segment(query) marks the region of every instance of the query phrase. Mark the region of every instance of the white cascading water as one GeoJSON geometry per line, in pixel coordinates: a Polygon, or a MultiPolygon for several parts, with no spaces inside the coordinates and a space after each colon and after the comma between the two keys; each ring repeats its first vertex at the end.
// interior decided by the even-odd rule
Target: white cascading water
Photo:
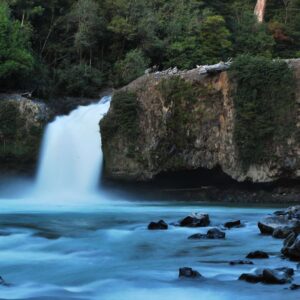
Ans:
{"type": "Polygon", "coordinates": [[[50,123],[47,128],[44,137],[40,160],[36,190],[36,195],[64,197],[79,197],[83,195],[90,195],[96,192],[99,181],[100,172],[102,167],[102,160],[101,139],[99,131],[99,122],[109,109],[111,98],[107,96],[101,99],[99,103],[86,106],[81,106],[66,116],[57,117],[54,122],[50,123]]]}

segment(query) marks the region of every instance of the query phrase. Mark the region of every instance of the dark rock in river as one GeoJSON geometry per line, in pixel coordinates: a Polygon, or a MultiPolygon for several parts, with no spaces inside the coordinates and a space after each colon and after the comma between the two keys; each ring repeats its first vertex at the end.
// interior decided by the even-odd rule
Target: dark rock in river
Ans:
{"type": "Polygon", "coordinates": [[[202,234],[200,233],[191,235],[188,239],[224,239],[226,235],[224,232],[216,228],[213,228],[209,230],[208,229],[207,234],[202,234]]]}
{"type": "Polygon", "coordinates": [[[44,239],[54,240],[58,239],[62,236],[59,234],[54,232],[42,231],[43,232],[38,232],[33,235],[35,237],[46,238],[44,239]]]}
{"type": "Polygon", "coordinates": [[[282,249],[281,250],[282,254],[292,260],[300,261],[300,237],[299,235],[295,233],[291,233],[284,241],[284,245],[282,249]]]}
{"type": "Polygon", "coordinates": [[[158,221],[160,222],[152,222],[148,225],[148,229],[151,230],[166,230],[168,229],[168,225],[162,220],[158,221]]]}
{"type": "Polygon", "coordinates": [[[253,251],[255,252],[250,252],[246,257],[246,258],[253,259],[265,259],[269,258],[269,256],[266,252],[262,251],[253,251]]]}
{"type": "Polygon", "coordinates": [[[247,260],[237,260],[233,261],[230,261],[229,264],[232,265],[253,265],[255,264],[251,261],[247,260]]]}
{"type": "Polygon", "coordinates": [[[247,273],[242,274],[239,278],[239,280],[241,280],[251,283],[257,283],[262,281],[262,277],[259,275],[247,273]]]}
{"type": "Polygon", "coordinates": [[[179,278],[183,278],[181,277],[188,278],[198,278],[203,276],[198,272],[199,271],[193,270],[194,269],[188,267],[183,267],[185,268],[180,268],[179,271],[179,278]]]}
{"type": "Polygon", "coordinates": [[[249,273],[245,273],[240,276],[238,280],[243,280],[252,283],[256,283],[260,282],[268,284],[283,284],[290,283],[294,274],[294,270],[290,268],[278,268],[274,269],[264,269],[258,270],[253,274],[249,273]]]}
{"type": "Polygon", "coordinates": [[[210,221],[209,216],[208,214],[193,214],[191,215],[186,217],[179,222],[179,225],[183,227],[205,227],[210,225],[210,221]]]}
{"type": "Polygon", "coordinates": [[[272,235],[274,238],[283,239],[287,238],[293,231],[293,229],[287,226],[283,226],[285,227],[281,227],[275,228],[272,235]]]}
{"type": "Polygon", "coordinates": [[[198,234],[194,234],[188,237],[188,239],[196,240],[201,239],[206,239],[207,237],[207,235],[206,234],[196,233],[198,234]]]}
{"type": "Polygon", "coordinates": [[[270,284],[285,284],[291,282],[292,278],[292,277],[294,274],[294,270],[290,268],[278,268],[278,269],[271,270],[273,269],[264,269],[262,275],[262,282],[270,284]]]}
{"type": "Polygon", "coordinates": [[[8,284],[0,275],[0,286],[10,286],[10,284],[8,284]]]}
{"type": "Polygon", "coordinates": [[[240,227],[241,225],[241,221],[239,220],[235,221],[226,222],[224,225],[224,227],[228,228],[229,229],[236,227],[240,227]]]}
{"type": "Polygon", "coordinates": [[[296,290],[300,289],[300,284],[292,284],[289,289],[292,290],[296,290]]]}
{"type": "Polygon", "coordinates": [[[283,211],[277,211],[271,216],[269,216],[258,222],[258,226],[262,234],[267,235],[272,235],[276,238],[280,238],[284,239],[292,232],[300,233],[300,206],[293,206],[283,211]]]}
{"type": "Polygon", "coordinates": [[[216,228],[214,228],[209,230],[208,230],[207,234],[207,238],[210,239],[224,239],[226,235],[224,232],[216,228]]]}

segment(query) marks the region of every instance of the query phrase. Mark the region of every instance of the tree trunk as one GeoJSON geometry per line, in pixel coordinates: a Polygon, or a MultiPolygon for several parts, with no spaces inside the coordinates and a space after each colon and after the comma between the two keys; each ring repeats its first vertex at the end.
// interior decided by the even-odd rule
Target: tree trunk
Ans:
{"type": "Polygon", "coordinates": [[[267,0],[257,0],[256,7],[255,5],[255,10],[254,12],[256,16],[259,23],[262,23],[264,20],[266,6],[267,0]]]}

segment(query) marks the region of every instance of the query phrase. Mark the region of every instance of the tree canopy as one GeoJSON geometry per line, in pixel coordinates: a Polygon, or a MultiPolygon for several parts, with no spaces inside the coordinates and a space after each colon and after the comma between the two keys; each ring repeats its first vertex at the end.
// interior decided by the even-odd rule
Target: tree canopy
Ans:
{"type": "Polygon", "coordinates": [[[20,0],[0,0],[0,67],[1,89],[8,88],[8,83],[15,86],[26,85],[40,95],[49,96],[57,94],[80,95],[95,95],[102,87],[123,85],[142,74],[146,68],[156,65],[161,69],[176,66],[181,69],[192,68],[197,65],[214,63],[243,54],[273,58],[290,58],[300,57],[300,0],[267,0],[265,23],[258,23],[254,15],[255,0],[172,0],[51,0],[47,1],[39,0],[24,1],[20,0]]]}

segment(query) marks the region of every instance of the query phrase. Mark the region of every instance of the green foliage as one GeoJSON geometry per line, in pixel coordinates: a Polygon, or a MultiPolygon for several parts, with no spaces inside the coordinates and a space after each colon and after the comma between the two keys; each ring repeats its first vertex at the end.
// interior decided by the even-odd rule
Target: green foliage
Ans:
{"type": "Polygon", "coordinates": [[[127,84],[133,80],[144,74],[144,73],[148,66],[149,62],[149,60],[145,58],[145,57],[142,52],[142,51],[136,49],[127,53],[126,57],[123,60],[117,61],[114,67],[114,82],[116,86],[126,85],[127,84]]]}
{"type": "MultiPolygon", "coordinates": [[[[181,69],[193,68],[197,65],[214,63],[242,54],[246,54],[277,58],[288,58],[299,57],[300,41],[300,0],[268,0],[265,24],[258,24],[253,14],[256,0],[185,0],[155,0],[151,1],[141,0],[130,1],[126,0],[25,0],[0,0],[0,76],[3,89],[8,89],[11,82],[18,87],[25,84],[28,89],[44,93],[55,94],[54,89],[61,85],[61,76],[56,75],[64,70],[71,72],[75,66],[89,66],[91,73],[101,73],[102,86],[123,85],[142,74],[146,67],[156,65],[161,69],[177,66],[181,69]],[[11,15],[5,3],[10,7],[11,15]]],[[[78,87],[82,87],[82,79],[71,75],[73,90],[70,84],[67,92],[71,95],[90,95],[99,89],[99,82],[93,80],[78,94],[78,87]]],[[[82,73],[75,68],[78,75],[82,73]]]]}
{"type": "Polygon", "coordinates": [[[235,32],[234,36],[235,42],[234,41],[235,49],[235,53],[238,55],[244,54],[264,56],[271,58],[274,44],[274,40],[272,36],[268,30],[265,24],[258,24],[256,18],[251,11],[246,10],[239,16],[239,20],[236,24],[235,32]]]}
{"type": "Polygon", "coordinates": [[[57,71],[57,82],[56,93],[62,95],[82,96],[97,97],[98,93],[102,86],[102,75],[100,71],[89,66],[85,64],[80,64],[78,65],[69,65],[65,68],[57,71]]]}
{"type": "Polygon", "coordinates": [[[200,32],[200,46],[202,53],[202,57],[203,57],[201,62],[207,64],[211,63],[212,64],[216,63],[216,58],[224,60],[228,58],[231,52],[232,44],[230,40],[230,33],[226,26],[225,19],[221,16],[215,15],[213,16],[208,16],[203,22],[200,32]]]}
{"type": "Polygon", "coordinates": [[[112,104],[113,114],[110,116],[109,123],[104,116],[101,122],[101,132],[104,138],[109,136],[110,137],[117,133],[121,134],[129,140],[127,141],[134,141],[138,136],[138,105],[137,98],[136,94],[130,92],[124,91],[120,91],[115,93],[112,99],[111,106],[112,104]]]}
{"type": "Polygon", "coordinates": [[[240,159],[246,169],[252,164],[260,164],[268,162],[272,157],[272,147],[276,144],[284,142],[293,132],[295,118],[292,117],[295,112],[295,80],[292,72],[285,62],[266,59],[261,57],[242,56],[235,60],[230,70],[231,79],[236,83],[236,89],[234,92],[234,103],[236,111],[235,122],[234,139],[238,149],[240,159]]]}
{"type": "Polygon", "coordinates": [[[12,87],[15,85],[20,84],[20,80],[26,76],[32,71],[34,62],[33,58],[29,50],[29,30],[25,27],[21,27],[20,22],[11,20],[10,16],[10,12],[8,6],[4,2],[0,2],[0,75],[1,85],[6,86],[12,87]]]}

